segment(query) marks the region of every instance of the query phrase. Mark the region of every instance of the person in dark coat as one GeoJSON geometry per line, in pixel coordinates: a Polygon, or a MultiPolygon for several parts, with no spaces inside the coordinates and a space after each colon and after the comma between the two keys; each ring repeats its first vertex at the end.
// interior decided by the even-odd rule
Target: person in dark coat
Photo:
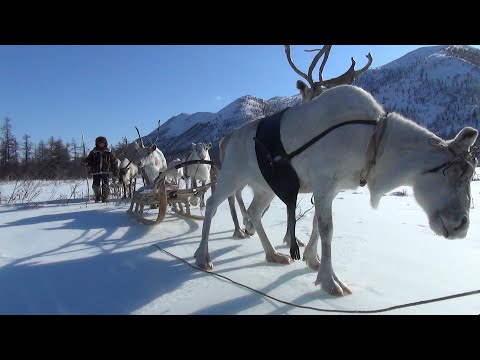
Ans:
{"type": "Polygon", "coordinates": [[[109,177],[112,172],[117,177],[119,172],[117,159],[115,155],[108,147],[108,142],[106,138],[102,136],[98,136],[95,141],[95,147],[82,162],[82,165],[90,167],[90,172],[93,177],[93,183],[92,188],[95,195],[95,202],[108,202],[108,197],[110,192],[109,183],[109,177]]]}

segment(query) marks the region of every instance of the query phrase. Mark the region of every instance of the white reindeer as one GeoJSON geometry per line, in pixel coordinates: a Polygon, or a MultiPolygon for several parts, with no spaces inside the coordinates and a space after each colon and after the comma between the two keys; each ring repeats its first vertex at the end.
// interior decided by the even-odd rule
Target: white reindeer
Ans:
{"type": "MultiPolygon", "coordinates": [[[[178,185],[181,178],[183,178],[184,174],[183,167],[178,169],[177,168],[176,172],[166,175],[165,179],[173,184],[178,185]]],[[[169,166],[176,165],[182,163],[181,159],[177,158],[170,162],[169,166]]]]}
{"type": "MultiPolygon", "coordinates": [[[[192,165],[186,165],[184,168],[184,176],[186,184],[190,183],[190,188],[194,189],[197,185],[197,180],[200,180],[203,187],[210,179],[210,175],[211,165],[203,164],[196,164],[192,165]]],[[[204,144],[206,143],[192,143],[192,151],[185,157],[183,162],[194,160],[210,160],[209,150],[213,143],[204,144]]],[[[201,209],[205,208],[204,195],[202,194],[201,198],[200,207],[201,209]]],[[[191,205],[196,206],[197,202],[197,197],[192,197],[190,201],[191,205]]]]}
{"type": "MultiPolygon", "coordinates": [[[[307,81],[309,85],[300,80],[297,81],[297,89],[299,89],[302,97],[302,103],[306,103],[311,101],[325,90],[343,84],[352,84],[355,79],[366,71],[371,66],[373,59],[370,53],[366,56],[368,60],[367,64],[360,70],[355,70],[356,61],[351,59],[352,63],[351,67],[343,74],[335,78],[327,80],[323,80],[323,71],[331,51],[332,45],[325,45],[322,49],[316,50],[305,50],[308,51],[319,51],[310,64],[308,74],[304,73],[297,68],[291,59],[290,46],[286,44],[285,49],[286,56],[289,63],[293,70],[307,81]],[[319,70],[319,81],[315,81],[313,77],[313,72],[319,61],[322,56],[324,56],[322,63],[319,70]]],[[[255,230],[246,210],[243,200],[242,195],[243,188],[236,190],[235,196],[229,196],[228,199],[232,218],[235,228],[233,237],[240,238],[247,238],[255,234],[255,230]],[[241,229],[238,222],[238,218],[235,207],[235,199],[237,199],[242,214],[245,230],[241,229]]],[[[224,136],[220,141],[219,145],[220,165],[223,161],[228,143],[233,131],[224,136]]],[[[287,226],[287,231],[284,237],[283,242],[290,246],[291,239],[290,232],[290,226],[287,226]]],[[[298,246],[306,246],[297,238],[296,239],[298,246]]],[[[268,211],[268,206],[264,212],[268,211]]]]}
{"type": "Polygon", "coordinates": [[[150,185],[154,184],[154,180],[158,177],[159,173],[167,169],[167,163],[164,154],[157,148],[156,143],[158,139],[160,130],[160,120],[158,121],[157,136],[153,142],[149,139],[151,144],[147,148],[144,144],[138,128],[135,127],[139,137],[140,145],[136,141],[134,142],[136,153],[134,156],[137,165],[139,169],[143,169],[146,177],[146,184],[150,185]]]}
{"type": "MultiPolygon", "coordinates": [[[[332,201],[341,190],[355,189],[361,184],[368,184],[371,206],[376,208],[384,194],[400,186],[412,186],[416,199],[428,216],[430,228],[437,234],[449,239],[464,238],[469,228],[470,186],[477,160],[469,151],[478,136],[478,131],[469,127],[462,129],[453,140],[445,141],[422,127],[396,113],[387,114],[368,92],[350,85],[341,85],[325,91],[312,101],[287,110],[283,116],[280,131],[282,141],[288,155],[296,154],[290,161],[300,180],[300,193],[313,192],[315,205],[314,228],[303,257],[309,266],[318,269],[316,284],[332,295],[340,296],[352,292],[335,273],[332,265],[331,244],[333,234],[332,201]],[[302,146],[328,130],[326,135],[301,152],[297,152],[302,146]],[[321,238],[321,261],[318,260],[317,245],[319,234],[321,238]],[[367,121],[359,125],[358,120],[367,121]],[[358,121],[354,123],[344,124],[351,121],[358,121]]],[[[233,193],[247,184],[253,189],[254,197],[248,211],[266,254],[266,261],[287,264],[292,261],[290,256],[278,253],[269,240],[262,225],[261,215],[276,195],[264,179],[257,163],[254,139],[259,120],[245,124],[234,132],[230,139],[216,189],[208,200],[202,232],[202,240],[195,254],[196,264],[203,268],[213,268],[208,249],[208,241],[212,219],[219,205],[233,193]]]]}
{"type": "Polygon", "coordinates": [[[128,197],[132,197],[132,187],[135,192],[136,184],[136,179],[139,173],[139,169],[132,161],[126,158],[119,164],[119,176],[123,186],[123,194],[124,192],[123,198],[127,198],[127,187],[128,189],[128,197]]]}
{"type": "Polygon", "coordinates": [[[143,147],[139,146],[137,142],[135,142],[136,153],[135,157],[137,166],[140,168],[143,168],[147,177],[147,184],[153,184],[154,180],[158,177],[159,173],[165,171],[167,168],[167,163],[164,154],[158,149],[156,145],[152,145],[148,147],[143,147]]]}

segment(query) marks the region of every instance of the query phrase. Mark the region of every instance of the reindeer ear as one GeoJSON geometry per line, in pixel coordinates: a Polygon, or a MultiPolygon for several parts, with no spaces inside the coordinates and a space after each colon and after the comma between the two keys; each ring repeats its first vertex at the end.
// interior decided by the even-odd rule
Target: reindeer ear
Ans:
{"type": "Polygon", "coordinates": [[[298,80],[296,86],[299,91],[300,89],[300,93],[302,97],[302,101],[305,102],[311,100],[311,94],[313,90],[308,87],[303,81],[299,80],[298,80]]]}
{"type": "Polygon", "coordinates": [[[302,81],[300,80],[298,80],[296,84],[296,88],[301,92],[303,93],[308,86],[302,81]]]}
{"type": "Polygon", "coordinates": [[[449,147],[456,152],[463,152],[468,150],[475,142],[478,136],[478,131],[471,127],[466,127],[461,130],[453,140],[449,143],[449,147]]]}
{"type": "Polygon", "coordinates": [[[154,143],[150,148],[150,152],[152,152],[156,151],[157,147],[154,143]]]}
{"type": "Polygon", "coordinates": [[[134,141],[135,147],[137,149],[141,148],[140,147],[138,143],[136,142],[138,141],[134,141]]]}

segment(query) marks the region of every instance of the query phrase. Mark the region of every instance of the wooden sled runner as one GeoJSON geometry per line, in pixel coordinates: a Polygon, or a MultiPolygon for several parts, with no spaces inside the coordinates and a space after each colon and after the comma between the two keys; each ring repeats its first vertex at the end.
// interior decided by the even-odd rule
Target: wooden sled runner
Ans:
{"type": "Polygon", "coordinates": [[[191,209],[191,202],[195,202],[195,198],[199,198],[207,192],[211,187],[214,192],[218,172],[215,166],[214,162],[205,160],[194,160],[170,166],[156,178],[153,185],[145,186],[134,192],[132,196],[130,207],[126,212],[144,225],[153,226],[162,223],[166,214],[167,206],[170,205],[173,212],[180,216],[196,220],[204,220],[203,216],[192,214],[191,209]],[[194,165],[196,164],[204,164],[211,165],[210,177],[211,182],[203,186],[195,187],[192,189],[179,189],[178,185],[171,184],[164,179],[170,173],[175,172],[180,168],[189,165],[194,165]],[[158,210],[158,214],[155,220],[145,219],[144,212],[145,205],[158,210]]]}

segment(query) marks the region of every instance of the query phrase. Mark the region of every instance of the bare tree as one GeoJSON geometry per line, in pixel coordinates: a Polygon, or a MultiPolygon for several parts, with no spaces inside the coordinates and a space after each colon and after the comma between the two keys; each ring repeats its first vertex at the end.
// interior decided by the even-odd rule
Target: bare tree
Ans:
{"type": "Polygon", "coordinates": [[[22,151],[23,173],[28,176],[30,172],[30,167],[32,160],[32,150],[33,146],[31,140],[30,142],[31,136],[28,134],[24,134],[22,138],[21,151],[22,151]]]}
{"type": "Polygon", "coordinates": [[[69,144],[70,154],[73,159],[78,159],[80,152],[81,146],[80,148],[75,139],[76,138],[72,138],[69,144]]]}
{"type": "Polygon", "coordinates": [[[42,140],[38,143],[37,148],[37,155],[38,157],[36,159],[38,164],[40,165],[44,164],[45,161],[47,156],[46,151],[47,153],[45,144],[43,140],[42,140]]]}
{"type": "Polygon", "coordinates": [[[127,156],[127,151],[129,146],[127,137],[125,136],[123,136],[121,141],[118,142],[112,149],[115,153],[117,157],[117,158],[121,160],[127,156]]]}
{"type": "Polygon", "coordinates": [[[12,131],[12,127],[11,120],[7,117],[6,117],[2,126],[1,131],[1,141],[0,143],[1,147],[0,152],[1,162],[4,166],[8,164],[11,165],[15,164],[18,160],[18,143],[12,131]]]}

